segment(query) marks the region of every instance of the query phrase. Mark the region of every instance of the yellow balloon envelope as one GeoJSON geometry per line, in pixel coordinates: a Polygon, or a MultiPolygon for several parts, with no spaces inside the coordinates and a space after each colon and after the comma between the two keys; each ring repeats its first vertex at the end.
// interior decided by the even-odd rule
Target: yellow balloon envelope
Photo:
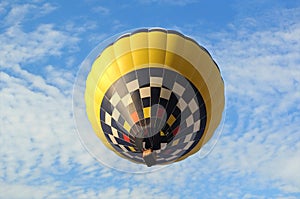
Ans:
{"type": "Polygon", "coordinates": [[[224,83],[218,67],[207,51],[194,40],[176,31],[155,28],[157,29],[141,29],[121,36],[105,48],[95,60],[86,81],[85,99],[87,115],[95,133],[107,147],[120,156],[134,162],[145,164],[149,166],[163,164],[167,164],[184,159],[198,151],[212,136],[221,121],[225,101],[224,92],[224,83]]]}

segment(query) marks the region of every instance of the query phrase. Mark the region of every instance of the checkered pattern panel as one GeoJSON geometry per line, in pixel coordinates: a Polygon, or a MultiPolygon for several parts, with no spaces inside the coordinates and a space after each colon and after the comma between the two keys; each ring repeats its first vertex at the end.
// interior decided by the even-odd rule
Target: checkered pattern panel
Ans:
{"type": "Polygon", "coordinates": [[[168,69],[151,67],[137,70],[126,74],[112,84],[105,94],[105,96],[101,104],[100,113],[101,127],[105,134],[107,140],[116,151],[126,157],[134,161],[143,163],[142,152],[143,149],[151,148],[156,151],[157,157],[157,164],[167,163],[176,160],[193,149],[193,148],[200,140],[205,128],[206,122],[206,108],[200,93],[196,89],[191,82],[176,72],[168,69]],[[142,138],[142,146],[138,146],[136,140],[142,138]]]}

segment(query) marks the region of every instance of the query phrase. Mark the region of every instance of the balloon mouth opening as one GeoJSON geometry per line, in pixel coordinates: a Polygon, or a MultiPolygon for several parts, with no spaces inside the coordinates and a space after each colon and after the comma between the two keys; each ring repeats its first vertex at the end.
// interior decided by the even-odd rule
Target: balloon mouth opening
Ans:
{"type": "Polygon", "coordinates": [[[156,113],[156,115],[148,118],[144,118],[138,121],[132,126],[130,130],[130,134],[134,135],[135,137],[142,138],[146,138],[154,136],[159,133],[163,131],[163,128],[166,122],[167,115],[165,110],[159,106],[162,106],[158,104],[154,106],[151,106],[155,108],[151,108],[152,112],[156,113]]]}

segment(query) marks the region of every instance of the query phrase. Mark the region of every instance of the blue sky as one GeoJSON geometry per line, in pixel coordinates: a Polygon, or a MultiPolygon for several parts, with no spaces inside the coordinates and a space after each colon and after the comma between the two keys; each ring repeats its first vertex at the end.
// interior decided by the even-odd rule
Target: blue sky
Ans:
{"type": "Polygon", "coordinates": [[[50,1],[37,0],[27,1],[1,0],[0,5],[0,163],[0,198],[246,198],[300,198],[300,192],[300,59],[300,1],[261,0],[243,1],[231,0],[225,1],[209,0],[162,0],[102,1],[96,0],[68,1],[50,1]],[[154,172],[135,174],[128,172],[121,172],[106,166],[94,159],[81,144],[73,118],[72,99],[72,90],[80,64],[92,50],[96,46],[105,39],[120,32],[133,28],[153,26],[174,29],[191,36],[208,49],[220,67],[226,88],[226,116],[221,136],[213,150],[203,159],[198,153],[185,160],[154,172]]]}

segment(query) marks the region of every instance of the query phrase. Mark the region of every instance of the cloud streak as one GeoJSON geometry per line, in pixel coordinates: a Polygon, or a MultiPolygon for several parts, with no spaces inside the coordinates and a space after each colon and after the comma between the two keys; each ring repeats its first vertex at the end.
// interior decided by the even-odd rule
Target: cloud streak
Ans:
{"type": "Polygon", "coordinates": [[[51,4],[47,3],[41,4],[43,5],[29,4],[30,3],[24,4],[10,4],[4,1],[1,5],[3,12],[7,11],[7,14],[3,21],[2,21],[5,26],[11,26],[20,25],[26,19],[28,19],[28,16],[35,17],[40,17],[52,12],[57,8],[51,4]]]}

